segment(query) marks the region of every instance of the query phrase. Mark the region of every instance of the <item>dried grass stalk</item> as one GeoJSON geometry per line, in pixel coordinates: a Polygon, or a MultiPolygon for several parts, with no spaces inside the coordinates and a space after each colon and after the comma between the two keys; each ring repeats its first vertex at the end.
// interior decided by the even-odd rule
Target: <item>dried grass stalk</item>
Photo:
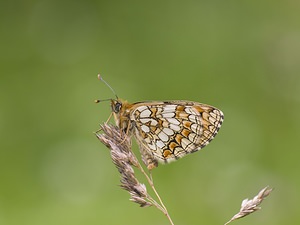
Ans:
{"type": "MultiPolygon", "coordinates": [[[[130,200],[134,202],[139,204],[141,207],[154,206],[163,212],[167,217],[170,223],[174,225],[169,214],[160,197],[154,186],[151,176],[146,173],[135,155],[131,149],[131,144],[130,137],[126,136],[126,134],[117,127],[111,125],[105,124],[101,125],[101,129],[95,133],[98,139],[105,145],[110,149],[111,156],[112,160],[119,172],[121,176],[120,180],[121,184],[120,186],[130,194],[130,200]],[[154,192],[156,196],[159,201],[159,203],[153,198],[149,194],[146,189],[146,185],[139,182],[135,175],[134,169],[133,167],[141,171],[141,172],[146,178],[150,186],[154,192]]],[[[152,169],[152,164],[148,163],[154,163],[153,166],[156,167],[157,165],[155,161],[149,161],[145,162],[148,169],[152,169]]]]}
{"type": "Polygon", "coordinates": [[[263,188],[253,199],[244,199],[242,202],[241,206],[240,211],[236,214],[226,223],[224,224],[226,225],[233,221],[246,216],[262,208],[259,206],[264,199],[270,194],[273,189],[272,189],[267,186],[268,187],[263,188]]]}

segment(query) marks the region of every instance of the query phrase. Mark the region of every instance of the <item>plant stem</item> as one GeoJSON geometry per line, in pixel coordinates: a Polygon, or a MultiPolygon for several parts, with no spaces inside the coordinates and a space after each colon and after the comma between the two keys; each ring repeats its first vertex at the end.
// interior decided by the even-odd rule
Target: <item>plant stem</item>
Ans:
{"type": "Polygon", "coordinates": [[[168,211],[163,202],[155,187],[153,181],[151,173],[149,178],[148,174],[144,171],[144,170],[142,166],[139,163],[139,169],[146,178],[148,182],[158,199],[160,203],[160,206],[164,209],[162,210],[160,209],[165,215],[168,219],[171,224],[171,225],[175,225],[174,224],[168,212],[168,211]]]}

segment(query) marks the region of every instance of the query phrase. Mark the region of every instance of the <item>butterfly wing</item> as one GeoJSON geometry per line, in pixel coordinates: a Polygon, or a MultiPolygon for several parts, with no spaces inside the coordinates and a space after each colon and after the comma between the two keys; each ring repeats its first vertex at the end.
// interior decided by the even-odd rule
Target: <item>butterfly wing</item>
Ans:
{"type": "Polygon", "coordinates": [[[216,135],[223,121],[224,116],[222,112],[214,107],[199,103],[187,101],[170,101],[166,102],[146,102],[134,104],[130,114],[130,119],[134,129],[134,134],[140,146],[144,147],[153,158],[160,161],[167,162],[180,158],[188,154],[199,150],[207,145],[216,135]]]}

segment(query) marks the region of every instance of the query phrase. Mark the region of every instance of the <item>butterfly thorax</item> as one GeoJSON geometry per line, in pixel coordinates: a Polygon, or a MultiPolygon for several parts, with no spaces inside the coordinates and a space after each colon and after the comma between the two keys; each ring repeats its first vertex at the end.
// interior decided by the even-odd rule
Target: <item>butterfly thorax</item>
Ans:
{"type": "Polygon", "coordinates": [[[133,105],[124,100],[120,99],[112,99],[111,102],[111,106],[113,115],[117,126],[121,129],[126,133],[132,128],[132,125],[130,121],[130,110],[132,106],[133,105]]]}

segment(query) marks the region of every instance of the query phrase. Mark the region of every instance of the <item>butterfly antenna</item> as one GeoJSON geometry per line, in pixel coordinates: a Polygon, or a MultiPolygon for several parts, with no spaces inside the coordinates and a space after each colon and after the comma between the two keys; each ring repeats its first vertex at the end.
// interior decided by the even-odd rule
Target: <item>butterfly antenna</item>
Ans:
{"type": "Polygon", "coordinates": [[[97,103],[105,101],[109,101],[113,99],[102,99],[100,100],[98,99],[93,101],[96,103],[97,103]]]}
{"type": "MultiPolygon", "coordinates": [[[[118,97],[116,93],[110,85],[104,80],[100,74],[98,74],[98,79],[103,82],[104,82],[104,84],[110,88],[110,89],[114,94],[117,100],[118,98],[118,97]]],[[[98,101],[97,99],[96,101],[98,101]]]]}

